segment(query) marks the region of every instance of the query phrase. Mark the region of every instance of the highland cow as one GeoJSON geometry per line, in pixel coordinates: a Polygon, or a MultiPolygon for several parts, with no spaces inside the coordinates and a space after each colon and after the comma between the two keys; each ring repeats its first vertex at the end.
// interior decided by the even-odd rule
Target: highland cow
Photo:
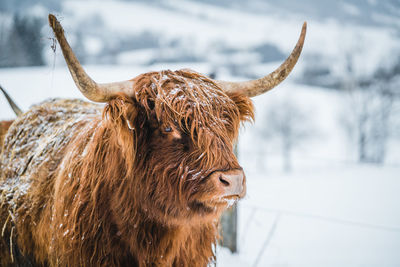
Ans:
{"type": "Polygon", "coordinates": [[[305,24],[295,49],[285,62],[274,72],[258,80],[237,83],[213,80],[192,70],[164,71],[145,73],[129,81],[104,84],[95,83],[85,72],[65,39],[62,27],[53,15],[49,15],[49,22],[57,38],[74,81],[84,96],[95,102],[105,102],[105,106],[78,100],[49,100],[35,106],[15,120],[7,132],[0,160],[0,191],[1,195],[0,218],[0,261],[3,266],[204,266],[215,260],[214,248],[218,239],[218,219],[230,201],[242,198],[246,190],[245,176],[233,152],[233,147],[241,122],[254,119],[251,97],[264,93],[284,80],[296,63],[303,45],[305,34],[305,24]]]}

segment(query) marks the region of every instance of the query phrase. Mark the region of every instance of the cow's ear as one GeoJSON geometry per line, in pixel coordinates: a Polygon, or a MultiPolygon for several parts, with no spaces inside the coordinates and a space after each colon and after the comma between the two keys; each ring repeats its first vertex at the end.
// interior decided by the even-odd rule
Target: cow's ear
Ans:
{"type": "Polygon", "coordinates": [[[103,115],[103,119],[110,130],[112,134],[111,133],[110,141],[114,141],[121,149],[124,153],[131,154],[130,156],[134,158],[136,149],[137,128],[138,122],[137,118],[138,114],[138,105],[134,100],[126,96],[122,95],[108,102],[104,110],[103,115]]]}
{"type": "Polygon", "coordinates": [[[116,128],[130,130],[134,130],[135,128],[136,120],[138,111],[137,110],[137,104],[131,98],[124,96],[120,96],[108,102],[104,110],[103,116],[106,121],[111,124],[116,128]]]}
{"type": "Polygon", "coordinates": [[[252,102],[250,98],[242,94],[238,93],[232,93],[227,95],[234,101],[238,108],[240,113],[240,120],[243,121],[250,121],[254,120],[254,107],[252,102]]]}

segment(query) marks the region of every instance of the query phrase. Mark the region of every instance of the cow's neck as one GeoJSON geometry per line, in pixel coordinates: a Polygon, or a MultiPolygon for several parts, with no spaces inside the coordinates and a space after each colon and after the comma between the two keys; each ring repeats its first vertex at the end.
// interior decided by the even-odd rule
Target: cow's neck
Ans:
{"type": "Polygon", "coordinates": [[[210,259],[214,259],[213,246],[215,245],[217,233],[217,226],[213,223],[208,223],[192,225],[179,225],[167,226],[155,221],[149,221],[145,219],[135,223],[129,236],[131,237],[129,241],[132,253],[135,255],[141,265],[146,266],[153,264],[160,266],[206,266],[210,259]]]}

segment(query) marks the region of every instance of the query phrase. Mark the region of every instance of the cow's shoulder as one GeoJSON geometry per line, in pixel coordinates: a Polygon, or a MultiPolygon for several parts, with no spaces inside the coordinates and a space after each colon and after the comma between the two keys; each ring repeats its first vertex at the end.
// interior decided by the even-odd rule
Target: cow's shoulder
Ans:
{"type": "Polygon", "coordinates": [[[31,177],[43,168],[50,174],[57,168],[65,152],[65,148],[74,137],[85,131],[85,127],[92,127],[91,122],[100,120],[101,116],[102,106],[75,99],[51,99],[33,106],[21,116],[16,119],[9,129],[5,138],[3,151],[0,157],[0,166],[2,170],[0,174],[0,180],[14,179],[20,182],[31,182],[31,177]]]}

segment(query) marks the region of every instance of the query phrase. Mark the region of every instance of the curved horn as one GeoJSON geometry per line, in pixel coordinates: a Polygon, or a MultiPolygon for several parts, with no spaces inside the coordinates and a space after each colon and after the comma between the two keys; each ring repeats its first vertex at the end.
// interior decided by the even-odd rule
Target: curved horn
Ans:
{"type": "Polygon", "coordinates": [[[66,62],[73,79],[76,85],[83,95],[90,100],[97,102],[107,102],[121,92],[131,95],[133,92],[132,87],[134,82],[130,81],[116,82],[112,83],[98,84],[89,77],[82,67],[71,48],[64,35],[64,31],[61,25],[55,16],[50,13],[48,17],[50,27],[52,28],[61,48],[66,62]]]}
{"type": "Polygon", "coordinates": [[[287,77],[295,65],[301,53],[305,38],[307,25],[305,21],[302,28],[301,34],[297,43],[295,47],[289,57],[274,71],[268,75],[260,79],[242,82],[215,81],[225,92],[238,92],[246,95],[252,97],[262,94],[278,85],[281,82],[287,77]]]}
{"type": "Polygon", "coordinates": [[[20,109],[8,94],[2,87],[0,84],[0,89],[3,93],[12,109],[13,109],[14,112],[17,117],[23,114],[22,110],[20,109]]]}

